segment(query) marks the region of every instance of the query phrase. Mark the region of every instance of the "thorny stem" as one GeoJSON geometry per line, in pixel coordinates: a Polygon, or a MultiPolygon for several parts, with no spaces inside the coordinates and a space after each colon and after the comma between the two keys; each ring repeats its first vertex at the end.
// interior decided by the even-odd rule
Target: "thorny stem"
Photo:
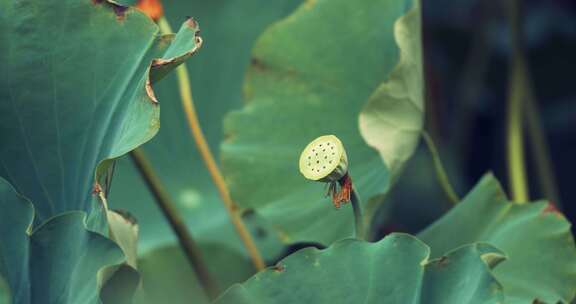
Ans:
{"type": "Polygon", "coordinates": [[[507,117],[507,155],[508,173],[510,181],[511,191],[513,201],[520,203],[526,203],[529,199],[529,194],[526,177],[523,126],[523,108],[528,85],[526,74],[527,70],[527,66],[522,46],[521,0],[509,0],[510,14],[509,19],[510,21],[512,52],[507,117]]]}
{"type": "Polygon", "coordinates": [[[198,279],[210,299],[214,299],[218,294],[218,289],[205,265],[206,265],[202,259],[199,248],[189,233],[183,220],[179,215],[174,204],[170,199],[142,150],[138,148],[130,152],[130,156],[148,188],[155,198],[157,204],[163,213],[177,237],[180,244],[198,279]]]}
{"type": "MultiPolygon", "coordinates": [[[[179,89],[182,103],[189,126],[197,147],[217,189],[233,224],[248,252],[256,269],[262,271],[266,266],[256,245],[250,233],[241,218],[238,212],[238,208],[234,201],[232,200],[222,174],[208,145],[201,128],[196,112],[192,96],[188,72],[185,65],[183,64],[176,68],[179,89]]],[[[170,26],[166,19],[162,16],[158,21],[161,32],[165,34],[172,33],[170,26]]]]}
{"type": "Polygon", "coordinates": [[[433,141],[428,132],[424,131],[423,130],[422,135],[432,157],[436,174],[439,182],[446,196],[452,204],[457,204],[460,200],[459,196],[457,195],[449,181],[447,174],[441,160],[437,149],[433,141]]]}

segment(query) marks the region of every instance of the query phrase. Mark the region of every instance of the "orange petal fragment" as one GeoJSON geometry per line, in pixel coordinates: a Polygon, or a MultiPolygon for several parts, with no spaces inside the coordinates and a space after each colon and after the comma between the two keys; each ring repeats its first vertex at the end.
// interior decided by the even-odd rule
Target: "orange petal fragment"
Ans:
{"type": "Polygon", "coordinates": [[[154,20],[156,21],[162,17],[164,13],[163,11],[163,7],[161,1],[162,0],[139,0],[136,5],[136,9],[137,8],[146,14],[154,20]]]}

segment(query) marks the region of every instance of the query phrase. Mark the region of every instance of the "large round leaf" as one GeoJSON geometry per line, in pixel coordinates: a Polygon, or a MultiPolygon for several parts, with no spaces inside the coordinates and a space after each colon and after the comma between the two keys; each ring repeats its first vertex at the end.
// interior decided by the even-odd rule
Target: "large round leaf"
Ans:
{"type": "Polygon", "coordinates": [[[406,13],[413,2],[409,0],[349,1],[344,0],[319,0],[304,3],[294,14],[268,29],[260,38],[256,45],[244,89],[248,103],[243,110],[230,114],[225,121],[226,140],[222,146],[222,156],[226,177],[233,197],[242,208],[255,210],[275,225],[288,241],[302,240],[328,243],[349,235],[352,230],[351,209],[336,211],[323,195],[323,186],[306,180],[298,173],[298,156],[308,142],[321,135],[334,134],[341,139],[348,153],[352,178],[357,189],[363,197],[367,199],[386,190],[390,181],[390,173],[375,150],[365,143],[358,130],[358,115],[371,94],[386,78],[398,61],[399,52],[394,40],[394,22],[406,13]]]}
{"type": "Polygon", "coordinates": [[[97,280],[97,273],[105,266],[121,262],[124,258],[121,250],[115,243],[97,233],[88,231],[85,222],[85,214],[81,212],[70,212],[51,218],[36,229],[32,230],[34,211],[32,204],[25,198],[19,195],[6,180],[0,178],[0,239],[0,277],[5,277],[14,304],[57,304],[100,303],[97,280]]]}
{"type": "Polygon", "coordinates": [[[431,226],[419,234],[420,238],[432,247],[432,256],[438,256],[444,252],[462,245],[475,242],[490,242],[505,252],[509,260],[494,271],[494,275],[503,286],[506,296],[506,303],[534,303],[538,300],[545,303],[569,303],[576,295],[576,247],[570,231],[570,223],[549,204],[543,202],[524,204],[520,205],[510,202],[496,179],[491,175],[486,175],[470,193],[451,211],[431,226]]]}
{"type": "MultiPolygon", "coordinates": [[[[32,200],[37,213],[35,220],[39,223],[68,210],[90,210],[93,203],[92,193],[96,166],[102,161],[125,153],[151,138],[158,129],[159,107],[150,85],[193,53],[198,46],[196,23],[188,20],[177,36],[160,36],[156,25],[143,13],[101,0],[42,1],[28,0],[18,1],[0,0],[0,126],[0,176],[4,177],[21,193],[32,200]]],[[[98,170],[97,179],[102,178],[104,166],[98,170]]]]}
{"type": "MultiPolygon", "coordinates": [[[[241,87],[245,71],[250,61],[250,52],[254,42],[267,25],[291,12],[300,0],[268,0],[219,1],[205,0],[201,1],[173,0],[164,2],[166,17],[174,24],[192,12],[201,25],[204,41],[202,49],[187,65],[189,71],[194,99],[202,127],[212,151],[216,153],[222,137],[221,121],[226,112],[241,106],[241,87]]],[[[226,242],[228,246],[243,250],[219,197],[191,136],[182,108],[177,83],[174,76],[169,76],[155,87],[156,96],[162,101],[161,128],[153,140],[142,147],[196,239],[201,242],[226,242]]],[[[111,193],[111,207],[127,209],[138,218],[140,224],[140,251],[145,252],[175,240],[173,234],[139,176],[128,159],[122,158],[118,164],[111,193]]],[[[265,255],[269,256],[268,240],[273,238],[269,233],[268,237],[256,237],[259,246],[265,255]]]]}
{"type": "Polygon", "coordinates": [[[339,241],[328,249],[321,251],[309,248],[300,251],[284,259],[275,267],[259,273],[241,285],[236,285],[231,288],[215,302],[220,304],[263,303],[269,304],[278,303],[286,304],[297,303],[337,304],[342,303],[408,303],[445,304],[500,303],[503,297],[502,289],[489,270],[504,258],[501,252],[487,244],[474,244],[457,249],[436,260],[429,260],[430,250],[426,245],[410,235],[394,234],[374,244],[351,239],[339,241]]]}

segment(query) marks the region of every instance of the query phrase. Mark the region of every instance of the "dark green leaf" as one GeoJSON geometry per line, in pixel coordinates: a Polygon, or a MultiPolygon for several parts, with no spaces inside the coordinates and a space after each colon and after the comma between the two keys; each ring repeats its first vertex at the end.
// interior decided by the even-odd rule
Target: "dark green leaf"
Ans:
{"type": "Polygon", "coordinates": [[[394,23],[409,10],[412,0],[351,1],[345,0],[319,0],[305,2],[294,14],[271,27],[261,36],[255,47],[244,90],[248,103],[243,110],[230,114],[225,121],[226,140],[222,147],[223,166],[233,197],[242,208],[255,210],[276,226],[286,241],[317,241],[328,243],[352,234],[352,219],[350,207],[336,212],[324,195],[323,185],[306,181],[298,171],[298,160],[301,150],[313,139],[321,135],[333,134],[341,139],[348,153],[352,178],[362,197],[366,199],[387,190],[390,180],[390,173],[375,150],[365,143],[358,128],[358,115],[370,96],[387,77],[398,62],[399,52],[394,40],[394,23]]]}
{"type": "Polygon", "coordinates": [[[138,271],[126,264],[119,265],[106,268],[102,271],[108,272],[108,277],[104,283],[100,291],[100,298],[103,304],[128,304],[133,303],[134,296],[137,291],[141,281],[141,277],[138,271]]]}
{"type": "Polygon", "coordinates": [[[259,273],[243,284],[233,286],[215,302],[220,304],[263,303],[280,303],[284,304],[299,303],[336,304],[343,303],[407,303],[446,304],[499,303],[503,298],[501,287],[492,275],[490,269],[503,260],[503,254],[492,246],[485,244],[474,244],[457,249],[436,260],[429,260],[430,249],[423,243],[410,235],[402,234],[393,234],[374,244],[352,239],[339,241],[329,248],[321,251],[310,248],[304,249],[288,257],[274,267],[259,273]]]}
{"type": "Polygon", "coordinates": [[[3,278],[1,276],[0,279],[0,304],[10,304],[11,302],[11,297],[9,293],[7,284],[3,278]]]}
{"type": "Polygon", "coordinates": [[[0,79],[0,133],[3,143],[0,147],[0,175],[8,180],[19,192],[32,200],[37,213],[35,220],[37,224],[68,210],[81,210],[89,212],[94,203],[93,190],[95,179],[102,180],[110,163],[105,160],[120,156],[148,140],[157,132],[159,109],[149,83],[149,76],[154,80],[189,57],[197,47],[196,34],[198,29],[190,22],[185,22],[177,36],[159,36],[157,26],[145,15],[133,9],[126,9],[107,1],[79,0],[66,1],[0,0],[0,79]],[[95,167],[100,164],[95,177],[95,167]]]}
{"type": "Polygon", "coordinates": [[[444,252],[462,245],[477,242],[489,242],[505,252],[509,260],[494,271],[494,275],[503,286],[506,296],[506,303],[531,303],[536,299],[548,303],[568,303],[574,298],[576,291],[576,247],[570,231],[570,223],[548,203],[544,202],[517,204],[509,201],[497,180],[490,174],[485,176],[471,192],[451,211],[419,235],[422,240],[432,247],[432,256],[438,256],[444,252]]]}
{"type": "Polygon", "coordinates": [[[97,272],[105,266],[120,263],[123,259],[122,251],[116,244],[99,234],[87,230],[85,221],[86,217],[83,212],[69,212],[52,218],[32,231],[34,213],[32,205],[27,199],[17,193],[8,182],[0,177],[0,248],[0,276],[5,278],[14,302],[20,304],[58,304],[99,303],[97,272]]]}

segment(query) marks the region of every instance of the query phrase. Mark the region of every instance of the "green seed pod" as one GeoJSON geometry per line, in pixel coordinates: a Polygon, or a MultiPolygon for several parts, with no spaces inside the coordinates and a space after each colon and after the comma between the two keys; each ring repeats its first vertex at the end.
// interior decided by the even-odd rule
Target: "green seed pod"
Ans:
{"type": "Polygon", "coordinates": [[[341,141],[335,135],[325,135],[317,138],[308,144],[301,154],[299,162],[299,167],[300,171],[307,179],[324,182],[335,182],[341,179],[348,172],[348,162],[346,153],[341,141]]]}

